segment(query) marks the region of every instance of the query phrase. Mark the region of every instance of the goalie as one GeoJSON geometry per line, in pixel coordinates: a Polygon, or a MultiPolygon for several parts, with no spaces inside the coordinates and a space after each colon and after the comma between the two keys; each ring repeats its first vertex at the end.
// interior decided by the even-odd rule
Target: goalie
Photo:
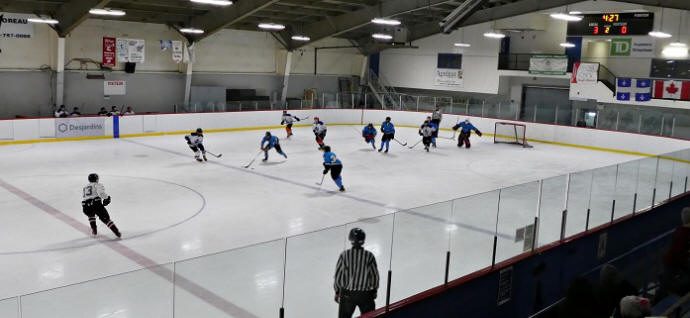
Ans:
{"type": "Polygon", "coordinates": [[[477,135],[481,137],[482,133],[468,120],[470,119],[465,119],[465,121],[459,123],[452,128],[454,130],[460,130],[457,147],[462,147],[463,143],[467,149],[471,147],[470,139],[471,131],[475,131],[477,135]]]}

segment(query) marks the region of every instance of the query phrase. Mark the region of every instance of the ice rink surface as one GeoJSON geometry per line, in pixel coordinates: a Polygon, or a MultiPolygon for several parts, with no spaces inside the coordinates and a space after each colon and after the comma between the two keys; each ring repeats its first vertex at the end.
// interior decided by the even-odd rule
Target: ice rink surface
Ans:
{"type": "MultiPolygon", "coordinates": [[[[296,128],[294,137],[285,141],[285,131],[273,129],[289,159],[285,160],[272,150],[268,162],[257,161],[250,170],[242,167],[257,153],[263,131],[206,134],[206,149],[224,156],[201,163],[196,162],[181,135],[72,142],[46,143],[0,147],[0,223],[3,229],[0,233],[0,299],[31,293],[125,272],[131,273],[22,297],[23,317],[167,317],[174,307],[176,317],[275,317],[282,301],[284,273],[286,317],[333,317],[337,306],[332,300],[332,277],[338,253],[346,246],[347,223],[355,222],[368,233],[367,247],[376,253],[382,275],[377,305],[381,305],[385,297],[385,273],[390,266],[393,270],[392,302],[442,283],[446,247],[454,251],[452,278],[490,264],[492,236],[496,230],[495,193],[479,194],[496,189],[552,177],[544,183],[545,203],[558,207],[563,175],[638,159],[634,156],[537,143],[533,148],[494,144],[489,137],[472,137],[472,149],[459,149],[448,139],[438,139],[438,147],[427,154],[421,145],[411,150],[392,141],[390,154],[380,154],[362,141],[359,126],[330,126],[326,142],[344,163],[343,178],[347,192],[341,194],[328,176],[321,188],[315,184],[321,179],[321,155],[308,128],[296,128]],[[125,236],[119,241],[99,222],[99,237],[89,238],[87,218],[81,213],[81,191],[90,172],[97,172],[113,200],[107,209],[125,236]],[[449,240],[445,215],[452,210],[452,222],[462,230],[449,240]],[[390,213],[477,194],[467,199],[414,209],[393,219],[390,213]],[[143,270],[139,269],[247,246],[251,247],[143,270]],[[438,259],[424,253],[438,248],[438,259]],[[99,301],[79,301],[96,295],[99,301]],[[557,184],[551,194],[547,182],[557,184]],[[395,221],[397,234],[390,236],[395,221]],[[297,235],[286,242],[280,238],[297,235]],[[283,274],[284,257],[288,267],[283,274]]],[[[515,210],[516,218],[500,217],[498,231],[502,241],[512,242],[516,228],[529,225],[534,215],[536,182],[504,192],[501,211],[515,210]]],[[[399,127],[395,138],[412,144],[419,140],[416,129],[399,127]]],[[[11,311],[16,299],[0,301],[0,316],[11,311]]],[[[541,230],[549,236],[559,230],[555,226],[541,230]]],[[[549,222],[560,225],[560,214],[553,214],[549,222]]],[[[452,133],[444,130],[440,135],[449,137],[452,133]]]]}

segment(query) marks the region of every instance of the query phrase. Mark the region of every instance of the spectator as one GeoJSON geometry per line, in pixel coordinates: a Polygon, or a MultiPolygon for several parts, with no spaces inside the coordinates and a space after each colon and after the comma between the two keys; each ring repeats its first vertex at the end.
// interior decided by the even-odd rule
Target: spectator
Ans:
{"type": "Polygon", "coordinates": [[[65,105],[61,105],[55,112],[55,114],[54,114],[56,118],[64,118],[69,116],[69,114],[66,110],[66,109],[65,105]]]}
{"type": "Polygon", "coordinates": [[[375,258],[373,254],[362,247],[365,240],[365,235],[364,231],[358,228],[353,228],[349,234],[349,239],[353,247],[344,251],[340,254],[336,267],[334,287],[335,289],[335,300],[339,305],[339,318],[351,318],[358,306],[361,314],[375,310],[375,300],[377,296],[377,290],[379,286],[379,275],[375,258]]]}
{"type": "Polygon", "coordinates": [[[97,115],[102,116],[108,116],[109,114],[109,113],[106,109],[105,107],[101,107],[100,111],[97,114],[97,115]]]}
{"type": "Polygon", "coordinates": [[[585,317],[594,318],[602,317],[596,313],[596,309],[598,306],[596,297],[594,295],[594,288],[590,282],[587,279],[578,277],[571,284],[568,288],[565,299],[560,306],[558,316],[560,318],[583,318],[585,317]]]}
{"type": "Polygon", "coordinates": [[[671,246],[664,256],[663,260],[664,268],[664,272],[662,276],[662,284],[665,285],[667,290],[678,295],[683,295],[690,291],[690,207],[686,207],[681,212],[681,217],[682,225],[677,227],[674,232],[672,238],[671,246]]]}
{"type": "Polygon", "coordinates": [[[652,314],[651,307],[649,299],[637,296],[626,296],[621,299],[619,304],[620,312],[613,315],[614,318],[642,318],[647,317],[652,314]]]}
{"type": "Polygon", "coordinates": [[[117,106],[113,106],[112,105],[111,110],[108,114],[108,116],[118,116],[120,115],[120,111],[117,108],[117,106]]]}
{"type": "Polygon", "coordinates": [[[127,106],[126,111],[125,110],[124,115],[135,115],[135,113],[132,108],[131,106],[127,106]]]}
{"type": "Polygon", "coordinates": [[[629,282],[622,277],[619,270],[614,265],[606,264],[600,269],[600,276],[599,287],[596,292],[600,306],[599,313],[608,317],[615,309],[618,309],[619,303],[622,298],[628,295],[634,295],[637,293],[637,289],[629,282]]]}
{"type": "Polygon", "coordinates": [[[74,107],[72,112],[70,114],[71,117],[77,117],[81,116],[81,114],[78,107],[74,107]]]}

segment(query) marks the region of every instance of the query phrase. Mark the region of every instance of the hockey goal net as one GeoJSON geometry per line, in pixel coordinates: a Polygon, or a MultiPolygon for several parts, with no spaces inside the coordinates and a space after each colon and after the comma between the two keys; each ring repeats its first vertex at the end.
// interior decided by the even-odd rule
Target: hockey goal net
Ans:
{"type": "Polygon", "coordinates": [[[507,122],[495,122],[494,139],[494,143],[503,143],[520,145],[524,147],[532,147],[527,143],[526,134],[526,127],[524,124],[520,124],[507,122]]]}

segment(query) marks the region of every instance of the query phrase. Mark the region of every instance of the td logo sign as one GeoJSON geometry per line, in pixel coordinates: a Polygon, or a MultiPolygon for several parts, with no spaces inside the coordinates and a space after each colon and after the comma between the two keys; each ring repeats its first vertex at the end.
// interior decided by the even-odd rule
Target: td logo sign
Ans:
{"type": "Polygon", "coordinates": [[[619,38],[617,39],[615,38],[611,40],[610,56],[624,56],[626,57],[631,56],[632,46],[632,38],[619,38]]]}

